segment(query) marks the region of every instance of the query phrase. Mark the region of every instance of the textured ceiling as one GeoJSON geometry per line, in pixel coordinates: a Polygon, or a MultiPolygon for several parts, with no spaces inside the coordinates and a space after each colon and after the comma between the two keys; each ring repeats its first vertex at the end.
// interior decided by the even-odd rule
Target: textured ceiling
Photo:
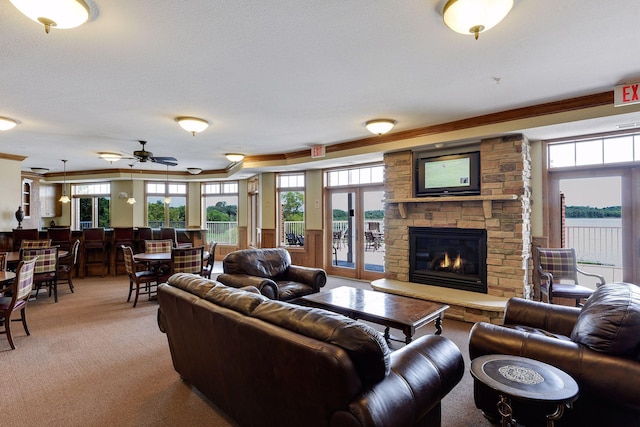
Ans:
{"type": "MultiPolygon", "coordinates": [[[[157,156],[176,156],[179,171],[191,167],[222,169],[228,165],[222,154],[232,151],[255,155],[284,153],[368,137],[363,123],[371,118],[388,117],[397,120],[396,132],[526,106],[608,91],[616,84],[640,80],[638,60],[640,3],[636,0],[516,0],[513,10],[498,26],[475,39],[450,31],[442,22],[441,12],[444,1],[424,0],[227,1],[217,0],[89,0],[92,16],[88,23],[75,29],[46,32],[5,0],[0,5],[0,114],[21,121],[15,129],[0,133],[0,152],[24,156],[23,169],[46,166],[53,172],[62,170],[60,159],[68,159],[67,171],[128,167],[123,160],[112,165],[98,158],[98,152],[134,152],[140,139],[148,141],[147,149],[157,156]],[[174,118],[185,114],[211,120],[210,128],[194,137],[177,126],[174,118]]],[[[557,137],[569,132],[613,131],[617,122],[640,121],[638,114],[531,131],[532,137],[557,137]]],[[[143,168],[165,170],[163,166],[146,163],[143,168]]]]}

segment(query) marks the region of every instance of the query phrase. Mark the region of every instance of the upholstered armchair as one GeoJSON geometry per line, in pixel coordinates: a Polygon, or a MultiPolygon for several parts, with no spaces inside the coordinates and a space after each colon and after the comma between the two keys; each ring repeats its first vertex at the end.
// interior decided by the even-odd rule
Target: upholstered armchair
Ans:
{"type": "MultiPolygon", "coordinates": [[[[526,357],[544,362],[563,370],[573,377],[579,385],[579,397],[572,410],[567,410],[557,425],[568,426],[637,426],[640,415],[640,287],[626,283],[610,283],[597,288],[582,308],[563,306],[515,298],[510,299],[506,306],[503,325],[490,324],[481,322],[474,325],[470,332],[469,351],[471,358],[491,354],[504,354],[526,357]]],[[[543,414],[553,413],[553,408],[544,407],[540,404],[520,404],[514,401],[514,414],[519,423],[529,426],[546,425],[543,414]]],[[[499,418],[496,409],[497,395],[477,380],[474,384],[474,394],[476,405],[490,419],[499,418]]]]}
{"type": "Polygon", "coordinates": [[[282,248],[271,248],[267,249],[248,249],[235,251],[226,255],[223,261],[223,273],[217,277],[217,281],[229,286],[237,288],[248,286],[254,286],[259,289],[261,293],[271,299],[282,300],[290,300],[306,295],[319,292],[326,283],[327,278],[326,273],[323,269],[292,265],[289,252],[282,248]]]}

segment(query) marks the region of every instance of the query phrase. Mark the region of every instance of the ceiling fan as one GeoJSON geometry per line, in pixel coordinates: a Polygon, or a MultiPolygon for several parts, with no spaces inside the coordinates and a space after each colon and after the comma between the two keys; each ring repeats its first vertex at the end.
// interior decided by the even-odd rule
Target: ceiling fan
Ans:
{"type": "Polygon", "coordinates": [[[147,141],[138,140],[142,145],[141,150],[134,151],[133,154],[136,159],[141,162],[146,162],[148,161],[169,166],[175,166],[178,164],[176,158],[172,157],[161,157],[153,156],[152,152],[145,150],[145,145],[147,141]]]}

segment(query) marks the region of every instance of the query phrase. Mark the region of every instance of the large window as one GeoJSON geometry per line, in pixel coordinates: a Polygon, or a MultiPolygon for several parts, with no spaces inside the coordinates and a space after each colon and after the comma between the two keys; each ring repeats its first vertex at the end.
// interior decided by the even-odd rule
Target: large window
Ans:
{"type": "Polygon", "coordinates": [[[207,231],[207,241],[213,241],[224,244],[238,244],[238,182],[234,181],[223,182],[203,183],[201,191],[202,195],[203,223],[206,227],[207,231]]]}
{"type": "Polygon", "coordinates": [[[72,228],[79,229],[101,227],[110,227],[110,183],[95,183],[93,184],[77,184],[72,186],[72,228]]]}
{"type": "Polygon", "coordinates": [[[372,166],[366,166],[347,169],[343,169],[327,171],[325,175],[326,183],[326,187],[337,187],[370,184],[378,184],[383,183],[384,175],[384,165],[374,165],[372,166]]]}
{"type": "Polygon", "coordinates": [[[285,246],[304,246],[305,226],[304,208],[305,204],[305,177],[304,173],[296,173],[294,174],[280,174],[277,178],[277,186],[279,205],[279,235],[280,245],[285,246]]]}
{"type": "Polygon", "coordinates": [[[147,182],[146,187],[147,217],[147,223],[149,227],[156,228],[168,227],[179,228],[186,228],[187,185],[184,183],[147,182]]]}

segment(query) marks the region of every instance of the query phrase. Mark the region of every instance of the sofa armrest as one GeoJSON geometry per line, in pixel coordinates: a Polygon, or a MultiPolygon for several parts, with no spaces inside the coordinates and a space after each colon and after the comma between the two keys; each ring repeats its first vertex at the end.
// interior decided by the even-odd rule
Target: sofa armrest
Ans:
{"type": "Polygon", "coordinates": [[[313,288],[314,292],[319,292],[321,287],[325,286],[327,279],[326,273],[323,269],[291,265],[287,271],[287,278],[290,280],[310,285],[313,288]]]}
{"type": "Polygon", "coordinates": [[[415,340],[391,355],[391,373],[381,381],[368,388],[349,405],[349,411],[340,411],[333,415],[331,426],[375,426],[399,427],[413,425],[422,425],[420,420],[433,417],[440,419],[440,403],[443,397],[450,392],[461,379],[464,373],[464,362],[460,350],[448,339],[442,336],[428,335],[415,340]],[[438,414],[429,414],[433,409],[438,414]]]}
{"type": "Polygon", "coordinates": [[[561,339],[481,322],[472,327],[469,338],[469,353],[472,360],[479,356],[491,354],[502,354],[526,357],[547,363],[569,373],[580,385],[580,393],[597,396],[599,400],[608,401],[638,411],[640,407],[640,381],[629,380],[633,378],[640,378],[640,363],[588,349],[587,347],[569,340],[561,339]]]}
{"type": "Polygon", "coordinates": [[[570,336],[574,326],[580,313],[580,308],[563,306],[528,300],[520,298],[511,298],[507,303],[504,316],[504,325],[519,325],[542,329],[546,331],[567,336],[570,336]]]}
{"type": "Polygon", "coordinates": [[[258,289],[261,294],[271,299],[277,300],[279,293],[277,284],[272,280],[265,278],[255,276],[240,274],[230,274],[222,273],[215,279],[219,282],[227,286],[238,288],[242,288],[248,286],[252,286],[258,289]]]}

